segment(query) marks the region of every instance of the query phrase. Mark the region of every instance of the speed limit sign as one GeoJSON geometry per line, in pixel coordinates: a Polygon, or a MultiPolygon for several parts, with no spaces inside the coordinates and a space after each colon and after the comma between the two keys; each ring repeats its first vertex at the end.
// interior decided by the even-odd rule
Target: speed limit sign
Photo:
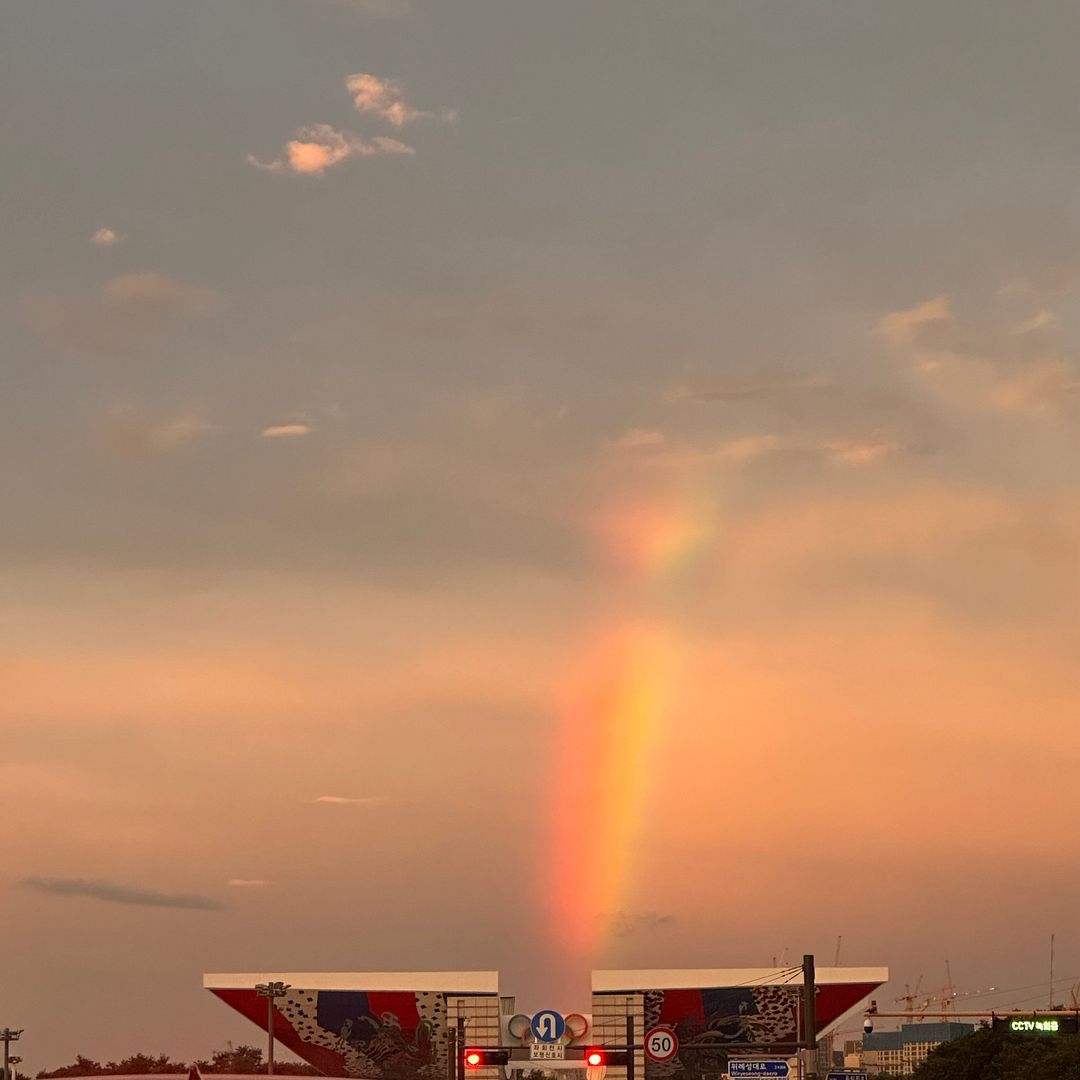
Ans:
{"type": "Polygon", "coordinates": [[[673,1059],[677,1054],[679,1046],[678,1039],[674,1031],[666,1027],[656,1027],[648,1032],[644,1041],[644,1048],[646,1056],[650,1059],[657,1062],[667,1062],[673,1059]]]}

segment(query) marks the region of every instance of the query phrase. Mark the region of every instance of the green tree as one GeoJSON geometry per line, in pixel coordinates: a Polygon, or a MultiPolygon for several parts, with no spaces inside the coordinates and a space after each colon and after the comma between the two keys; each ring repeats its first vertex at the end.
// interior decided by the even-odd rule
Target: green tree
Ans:
{"type": "Polygon", "coordinates": [[[119,1063],[110,1062],[105,1068],[105,1072],[116,1075],[155,1074],[170,1074],[185,1073],[189,1070],[185,1063],[171,1061],[169,1055],[162,1053],[155,1056],[143,1053],[138,1053],[122,1059],[119,1063]]]}
{"type": "Polygon", "coordinates": [[[263,1073],[267,1070],[263,1060],[262,1050],[252,1046],[244,1045],[234,1047],[230,1045],[227,1049],[215,1052],[212,1056],[212,1060],[208,1071],[212,1073],[253,1074],[263,1073]]]}
{"type": "Polygon", "coordinates": [[[915,1080],[1080,1080],[1080,1036],[1045,1037],[1005,1034],[982,1029],[942,1045],[932,1052],[925,1063],[914,1072],[915,1080]]]}
{"type": "Polygon", "coordinates": [[[50,1080],[50,1078],[61,1078],[66,1077],[100,1075],[105,1072],[104,1067],[98,1062],[78,1054],[74,1063],[52,1070],[41,1070],[36,1075],[39,1080],[50,1080]]]}

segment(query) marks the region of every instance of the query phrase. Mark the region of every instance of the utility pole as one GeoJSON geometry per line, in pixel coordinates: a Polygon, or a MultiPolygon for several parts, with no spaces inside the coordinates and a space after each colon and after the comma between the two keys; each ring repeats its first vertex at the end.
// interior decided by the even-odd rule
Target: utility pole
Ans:
{"type": "Polygon", "coordinates": [[[291,985],[280,981],[275,981],[269,983],[257,984],[255,988],[258,995],[267,998],[268,1006],[268,1021],[267,1025],[268,1037],[267,1075],[274,1076],[274,1003],[277,998],[284,997],[291,985]]]}
{"type": "Polygon", "coordinates": [[[804,1045],[809,1052],[808,1073],[809,1080],[816,1080],[817,1074],[816,1000],[815,961],[813,954],[804,954],[803,963],[803,993],[804,1045]]]}
{"type": "Polygon", "coordinates": [[[1049,974],[1050,990],[1049,995],[1048,1008],[1052,1010],[1054,1007],[1054,954],[1055,936],[1052,932],[1050,936],[1050,959],[1049,974]]]}
{"type": "Polygon", "coordinates": [[[3,1080],[9,1080],[10,1056],[10,1043],[19,1039],[23,1033],[24,1029],[14,1030],[6,1027],[0,1031],[0,1038],[3,1042],[3,1080]]]}
{"type": "Polygon", "coordinates": [[[628,1053],[626,1071],[626,1080],[635,1080],[636,1049],[635,1044],[635,1016],[631,1013],[626,1016],[626,1044],[628,1048],[628,1053]]]}

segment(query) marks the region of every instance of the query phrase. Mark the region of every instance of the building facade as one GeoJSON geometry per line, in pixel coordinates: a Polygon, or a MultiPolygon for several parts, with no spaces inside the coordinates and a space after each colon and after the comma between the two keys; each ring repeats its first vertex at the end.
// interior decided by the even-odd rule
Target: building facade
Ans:
{"type": "Polygon", "coordinates": [[[878,1072],[896,1076],[910,1076],[919,1065],[925,1062],[931,1051],[943,1043],[960,1037],[974,1030],[974,1025],[960,1022],[903,1024],[898,1031],[867,1033],[862,1041],[861,1066],[868,1072],[878,1072]]]}
{"type": "MultiPolygon", "coordinates": [[[[453,1040],[462,1020],[468,1047],[508,1047],[515,1067],[529,1071],[531,1061],[544,1070],[581,1068],[583,1051],[588,1046],[624,1047],[631,1033],[635,1047],[642,1047],[646,1033],[655,1028],[667,1028],[677,1037],[678,1049],[667,1061],[656,1061],[636,1049],[634,1075],[637,1080],[710,1080],[724,1076],[730,1058],[790,1054],[801,1037],[803,993],[800,969],[635,970],[593,972],[591,1014],[568,1012],[558,1046],[539,1046],[528,1016],[514,1013],[513,998],[500,996],[497,972],[343,973],[251,973],[206,975],[203,986],[266,1031],[272,1020],[275,1039],[326,1075],[378,1080],[452,1080],[453,1040]],[[257,984],[287,983],[287,990],[270,1005],[256,990],[257,984]]],[[[889,978],[886,968],[826,968],[816,970],[816,1014],[818,1034],[857,1006],[889,978]]],[[[625,1065],[607,1065],[607,1080],[624,1080],[625,1065]]],[[[474,1080],[495,1080],[496,1069],[481,1069],[474,1080]]],[[[832,1067],[830,1040],[822,1049],[822,1062],[832,1067]]]]}

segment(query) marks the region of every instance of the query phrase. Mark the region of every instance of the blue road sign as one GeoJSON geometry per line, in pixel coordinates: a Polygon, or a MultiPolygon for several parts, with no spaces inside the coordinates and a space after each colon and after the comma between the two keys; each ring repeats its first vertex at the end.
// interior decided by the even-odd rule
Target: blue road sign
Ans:
{"type": "Polygon", "coordinates": [[[531,1020],[531,1030],[535,1038],[540,1042],[553,1043],[560,1040],[566,1029],[565,1019],[561,1014],[553,1010],[544,1010],[534,1014],[531,1020]]]}
{"type": "Polygon", "coordinates": [[[787,1061],[775,1060],[729,1059],[727,1068],[728,1076],[733,1077],[761,1077],[784,1078],[789,1076],[790,1069],[787,1061]]]}

